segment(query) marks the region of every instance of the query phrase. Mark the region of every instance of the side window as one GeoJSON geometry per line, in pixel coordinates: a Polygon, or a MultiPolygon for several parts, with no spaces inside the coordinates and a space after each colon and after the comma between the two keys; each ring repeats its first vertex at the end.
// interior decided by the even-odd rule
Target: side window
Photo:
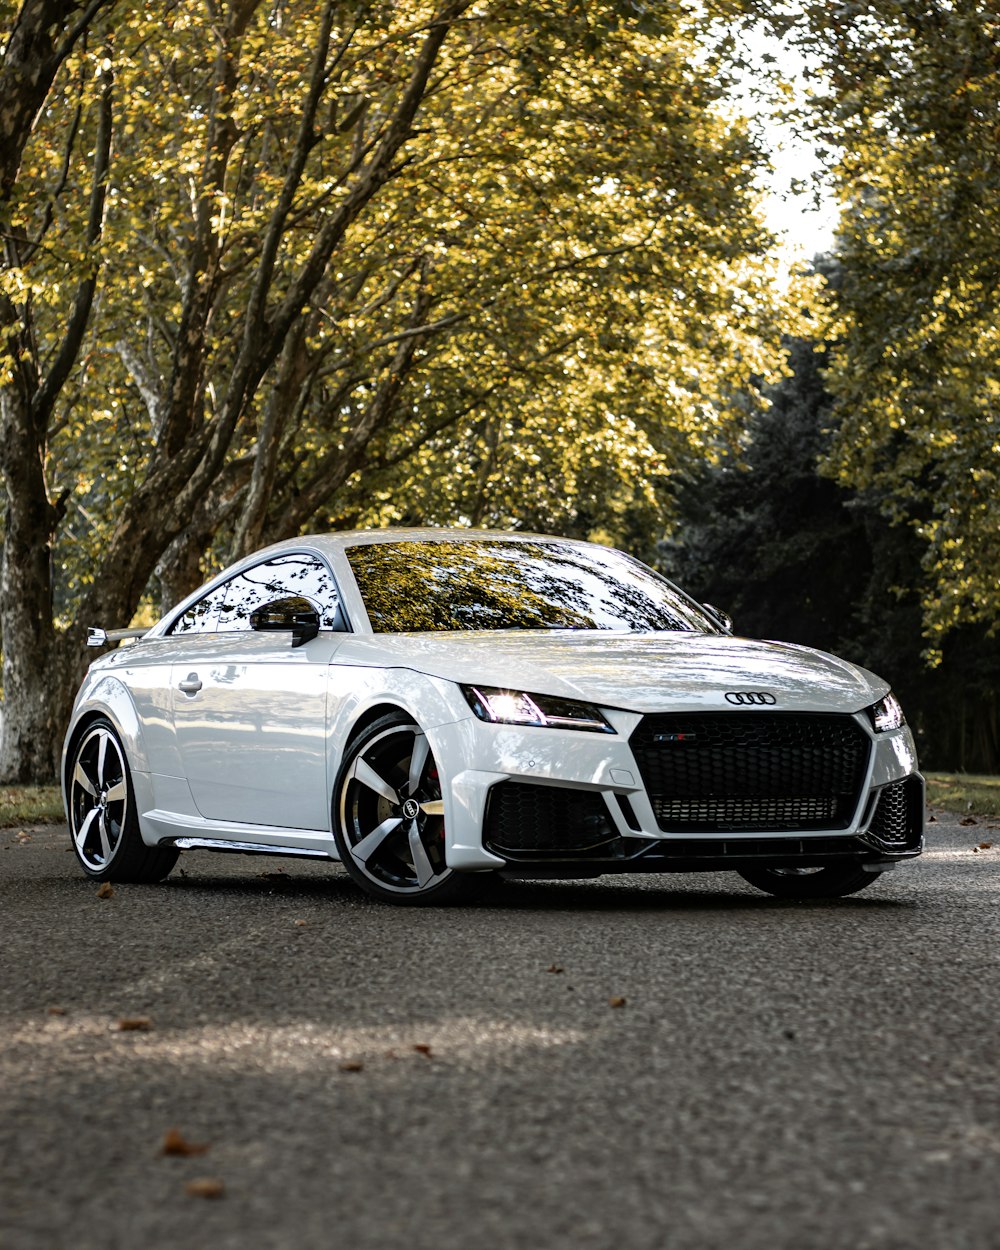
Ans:
{"type": "Polygon", "coordinates": [[[297,597],[306,600],[319,612],[321,629],[342,630],[346,627],[340,607],[339,596],[331,573],[323,563],[314,557],[295,554],[275,558],[244,571],[226,583],[226,594],[219,610],[217,629],[221,632],[250,631],[250,616],[258,608],[278,598],[297,597]]]}
{"type": "Polygon", "coordinates": [[[193,633],[216,632],[219,628],[219,612],[224,603],[228,587],[223,584],[204,596],[191,606],[175,621],[170,630],[171,635],[193,633]]]}

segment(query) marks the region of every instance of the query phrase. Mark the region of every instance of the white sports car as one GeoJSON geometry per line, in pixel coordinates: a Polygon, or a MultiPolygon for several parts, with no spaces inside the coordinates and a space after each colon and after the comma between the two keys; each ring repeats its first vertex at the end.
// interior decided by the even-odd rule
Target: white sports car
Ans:
{"type": "Polygon", "coordinates": [[[529,534],[429,529],[342,533],[278,543],[228,568],[146,631],[90,632],[95,646],[138,632],[142,638],[96,659],[81,687],[65,742],[62,779],[72,841],[83,872],[100,881],[156,881],[167,875],[184,848],[338,860],[369,895],[397,903],[454,902],[489,875],[540,878],[591,877],[613,872],[734,870],[754,885],[782,897],[830,897],[853,893],[922,849],[923,787],[910,731],[886,682],[851,664],[805,647],[735,638],[725,614],[698,603],[635,559],[599,545],[529,534]]]}

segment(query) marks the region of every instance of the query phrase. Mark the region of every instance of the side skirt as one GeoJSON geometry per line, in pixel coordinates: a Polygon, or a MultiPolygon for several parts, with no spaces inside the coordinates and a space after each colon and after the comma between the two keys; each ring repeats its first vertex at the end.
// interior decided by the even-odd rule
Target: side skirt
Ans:
{"type": "Polygon", "coordinates": [[[180,850],[199,849],[228,853],[274,856],[283,856],[289,858],[314,859],[334,861],[335,857],[322,851],[261,843],[246,843],[199,837],[182,837],[162,841],[159,845],[171,845],[180,850]]]}
{"type": "Polygon", "coordinates": [[[141,812],[139,819],[144,841],[151,846],[164,845],[175,846],[179,849],[202,849],[339,861],[333,835],[327,830],[309,830],[221,821],[212,821],[157,809],[141,812]]]}

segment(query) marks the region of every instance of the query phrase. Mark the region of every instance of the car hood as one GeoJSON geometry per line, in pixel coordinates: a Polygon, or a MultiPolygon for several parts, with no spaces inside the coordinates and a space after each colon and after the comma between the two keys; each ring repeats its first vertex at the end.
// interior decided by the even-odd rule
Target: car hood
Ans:
{"type": "Polygon", "coordinates": [[[336,662],[409,668],[451,681],[561,696],[645,713],[670,708],[727,709],[726,692],[757,691],[773,695],[776,709],[856,712],[887,694],[888,684],[868,671],[828,654],[792,644],[692,633],[623,634],[600,631],[532,631],[460,632],[351,636],[338,648],[336,662]]]}

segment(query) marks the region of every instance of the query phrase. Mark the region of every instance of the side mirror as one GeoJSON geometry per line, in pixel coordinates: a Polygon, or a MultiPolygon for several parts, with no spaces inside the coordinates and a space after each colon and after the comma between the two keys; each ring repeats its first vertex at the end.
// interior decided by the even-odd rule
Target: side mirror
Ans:
{"type": "Polygon", "coordinates": [[[260,632],[292,632],[292,647],[298,647],[316,637],[319,631],[320,617],[313,605],[307,599],[297,596],[290,596],[274,600],[254,610],[250,616],[250,629],[260,632]]]}
{"type": "Polygon", "coordinates": [[[702,606],[704,611],[728,634],[732,634],[734,629],[734,623],[731,617],[724,611],[708,603],[703,603],[702,606]]]}

